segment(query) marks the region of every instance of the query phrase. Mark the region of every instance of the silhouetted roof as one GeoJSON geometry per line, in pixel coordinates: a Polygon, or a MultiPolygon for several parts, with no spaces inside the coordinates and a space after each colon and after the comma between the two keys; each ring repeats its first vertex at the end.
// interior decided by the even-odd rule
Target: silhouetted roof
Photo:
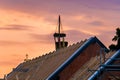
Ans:
{"type": "Polygon", "coordinates": [[[30,77],[30,79],[28,80],[37,80],[37,79],[41,80],[39,79],[43,80],[45,79],[53,72],[63,63],[82,45],[87,40],[83,41],[82,41],[75,44],[68,46],[70,47],[63,48],[59,50],[51,52],[42,56],[40,56],[36,58],[26,62],[22,63],[15,68],[8,76],[8,79],[11,80],[17,80],[15,79],[16,77],[15,78],[16,75],[22,80],[28,77],[30,77]]]}
{"type": "MultiPolygon", "coordinates": [[[[101,47],[107,49],[104,45],[104,44],[101,43],[100,40],[99,40],[95,37],[91,37],[90,39],[79,42],[75,44],[68,46],[70,47],[63,48],[59,50],[51,52],[42,56],[37,57],[29,61],[25,62],[24,62],[20,64],[7,76],[8,80],[16,80],[16,76],[17,77],[21,80],[29,79],[30,80],[45,80],[47,78],[48,80],[59,73],[62,70],[69,64],[78,56],[79,56],[81,52],[85,50],[85,48],[87,48],[90,44],[95,43],[99,44],[101,47]]],[[[76,73],[77,74],[73,75],[79,77],[80,75],[78,76],[76,71],[76,73]]],[[[93,61],[93,65],[95,63],[97,63],[93,61]]],[[[83,68],[85,66],[84,64],[83,68]]],[[[94,60],[96,61],[95,58],[94,60]]],[[[87,64],[89,61],[86,63],[87,64]]],[[[78,72],[79,74],[79,71],[78,72]]]]}
{"type": "Polygon", "coordinates": [[[98,39],[96,37],[92,37],[89,39],[75,51],[67,60],[54,71],[47,79],[48,80],[50,80],[60,73],[63,69],[67,66],[78,56],[83,52],[81,51],[84,51],[89,45],[93,43],[97,43],[103,48],[107,49],[106,51],[107,51],[109,50],[103,45],[105,44],[101,44],[103,43],[98,39]]]}

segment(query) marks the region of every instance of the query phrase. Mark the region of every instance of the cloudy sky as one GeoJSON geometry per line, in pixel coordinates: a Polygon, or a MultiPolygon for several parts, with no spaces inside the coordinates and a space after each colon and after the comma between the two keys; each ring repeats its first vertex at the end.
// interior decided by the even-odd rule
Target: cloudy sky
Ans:
{"type": "Polygon", "coordinates": [[[3,77],[3,75],[8,73],[9,72],[20,63],[25,59],[25,55],[28,54],[30,59],[31,58],[36,57],[54,50],[54,47],[53,34],[56,30],[56,28],[58,24],[58,15],[61,15],[62,22],[62,26],[64,31],[67,35],[66,40],[71,44],[75,43],[90,37],[92,36],[96,36],[108,47],[112,42],[111,40],[115,33],[115,29],[120,26],[120,0],[0,0],[0,77],[3,77]]]}

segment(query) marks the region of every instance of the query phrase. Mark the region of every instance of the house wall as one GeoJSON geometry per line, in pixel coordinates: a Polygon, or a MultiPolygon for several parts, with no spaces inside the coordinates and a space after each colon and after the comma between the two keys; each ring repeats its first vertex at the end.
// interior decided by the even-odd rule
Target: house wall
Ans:
{"type": "Polygon", "coordinates": [[[77,58],[73,60],[73,62],[68,65],[63,71],[58,74],[60,75],[58,75],[60,80],[69,80],[70,77],[78,70],[80,70],[78,69],[82,67],[81,66],[85,64],[85,63],[93,57],[97,55],[101,48],[97,43],[93,43],[89,45],[77,58]]]}

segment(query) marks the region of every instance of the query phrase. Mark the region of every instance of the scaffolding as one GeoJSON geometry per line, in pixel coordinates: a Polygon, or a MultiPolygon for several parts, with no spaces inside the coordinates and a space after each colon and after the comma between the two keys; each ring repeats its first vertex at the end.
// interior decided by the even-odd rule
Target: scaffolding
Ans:
{"type": "MultiPolygon", "coordinates": [[[[88,80],[107,80],[105,79],[110,80],[120,80],[120,50],[119,50],[110,57],[108,58],[107,58],[105,53],[104,55],[104,49],[101,49],[99,53],[99,60],[100,62],[99,63],[100,65],[98,69],[96,70],[87,70],[93,73],[92,76],[89,77],[88,80]]],[[[108,52],[107,54],[109,54],[108,52]]]]}

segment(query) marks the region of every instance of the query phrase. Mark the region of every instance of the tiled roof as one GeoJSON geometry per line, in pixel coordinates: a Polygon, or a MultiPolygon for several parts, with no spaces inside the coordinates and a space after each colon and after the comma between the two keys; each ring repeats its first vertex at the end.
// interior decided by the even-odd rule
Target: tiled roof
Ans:
{"type": "Polygon", "coordinates": [[[91,38],[87,40],[84,44],[75,51],[67,60],[54,71],[47,79],[47,80],[51,80],[54,79],[55,75],[56,76],[67,66],[78,56],[87,48],[90,44],[95,43],[99,44],[101,47],[102,48],[108,49],[103,45],[105,44],[103,44],[95,37],[91,37],[91,38]]]}
{"type": "MultiPolygon", "coordinates": [[[[84,51],[85,48],[94,42],[98,44],[103,48],[107,48],[95,37],[91,37],[90,39],[79,42],[75,44],[68,46],[70,47],[63,48],[59,50],[51,52],[42,56],[37,57],[29,61],[25,62],[24,62],[20,64],[10,73],[9,74],[7,77],[8,80],[17,80],[15,79],[24,80],[45,80],[46,78],[49,80],[50,80],[49,78],[52,76],[56,75],[56,72],[59,73],[59,70],[65,69],[63,68],[68,64],[72,62],[72,60],[76,58],[76,56],[80,56],[78,55],[83,51],[84,51]],[[77,53],[78,52],[80,53],[77,53]]],[[[74,73],[70,79],[71,80],[86,80],[93,74],[89,71],[87,70],[91,69],[89,70],[94,70],[98,68],[99,66],[99,59],[98,61],[96,57],[98,57],[100,56],[97,56],[93,57],[82,66],[79,70],[74,73]]],[[[107,57],[113,55],[111,54],[107,54],[107,57]]]]}
{"type": "Polygon", "coordinates": [[[79,42],[75,44],[71,45],[68,47],[55,51],[49,53],[45,55],[38,57],[26,62],[22,63],[15,68],[8,76],[8,78],[7,76],[8,80],[16,80],[16,78],[19,78],[19,80],[24,80],[28,78],[30,80],[43,80],[45,79],[53,72],[65,61],[81,46],[86,40],[79,42]]]}

